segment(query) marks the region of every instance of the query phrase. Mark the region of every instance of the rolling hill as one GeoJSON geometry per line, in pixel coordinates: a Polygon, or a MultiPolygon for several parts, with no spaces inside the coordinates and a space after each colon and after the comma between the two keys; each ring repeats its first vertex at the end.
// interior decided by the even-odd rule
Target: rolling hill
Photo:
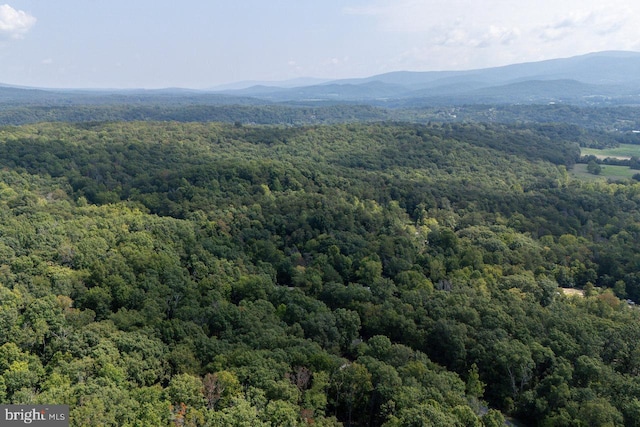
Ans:
{"type": "Polygon", "coordinates": [[[465,71],[393,72],[360,79],[338,80],[317,85],[292,88],[285,88],[257,86],[237,91],[224,92],[231,95],[238,94],[276,102],[313,100],[358,101],[385,103],[392,102],[437,104],[476,103],[519,103],[564,102],[575,104],[610,103],[640,103],[640,53],[630,52],[607,51],[568,58],[510,65],[501,67],[465,71]]]}
{"type": "Polygon", "coordinates": [[[158,90],[69,90],[28,88],[0,85],[0,105],[90,105],[103,104],[154,105],[160,103],[199,105],[249,105],[279,103],[356,103],[383,106],[388,108],[442,105],[489,104],[530,104],[563,103],[578,105],[636,105],[640,103],[640,52],[606,51],[568,58],[526,63],[483,69],[460,71],[429,71],[421,72],[399,71],[364,78],[323,81],[315,79],[301,79],[276,83],[262,82],[230,84],[218,89],[206,90],[192,90],[171,88],[158,90]]]}

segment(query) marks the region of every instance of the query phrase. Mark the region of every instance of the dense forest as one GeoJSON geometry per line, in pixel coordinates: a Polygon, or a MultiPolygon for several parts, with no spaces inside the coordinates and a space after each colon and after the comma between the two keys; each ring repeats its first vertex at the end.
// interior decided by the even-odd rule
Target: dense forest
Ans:
{"type": "Polygon", "coordinates": [[[563,104],[533,105],[476,104],[452,106],[408,106],[385,102],[362,105],[351,102],[338,102],[320,101],[271,103],[249,98],[234,98],[232,103],[226,97],[194,98],[181,96],[149,97],[113,97],[99,98],[92,102],[79,103],[58,101],[47,104],[16,103],[3,100],[0,91],[0,125],[18,125],[45,122],[63,122],[70,123],[136,121],[214,122],[288,126],[390,121],[428,124],[432,122],[443,123],[474,123],[543,124],[564,125],[565,129],[573,127],[572,132],[581,134],[584,141],[599,139],[628,143],[640,143],[640,135],[632,132],[640,129],[640,118],[635,107],[580,106],[563,104]],[[592,134],[589,139],[583,134],[592,134]]]}
{"type": "Polygon", "coordinates": [[[580,182],[568,173],[580,156],[579,146],[620,135],[573,125],[458,123],[349,123],[270,126],[202,121],[46,123],[0,127],[0,403],[69,404],[72,426],[501,426],[509,416],[527,426],[640,426],[640,296],[640,182],[580,182]],[[579,296],[566,295],[562,288],[580,290],[579,296]]]}

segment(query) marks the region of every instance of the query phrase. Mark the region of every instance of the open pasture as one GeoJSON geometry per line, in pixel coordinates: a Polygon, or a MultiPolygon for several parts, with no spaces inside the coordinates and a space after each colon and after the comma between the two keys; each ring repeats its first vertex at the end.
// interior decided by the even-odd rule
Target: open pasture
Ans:
{"type": "Polygon", "coordinates": [[[599,158],[603,159],[609,157],[609,158],[628,159],[632,157],[640,157],[640,145],[630,144],[621,144],[617,147],[614,147],[605,149],[581,148],[581,156],[593,155],[599,158]]]}
{"type": "Polygon", "coordinates": [[[576,164],[571,172],[573,176],[582,180],[594,181],[603,180],[623,180],[633,178],[631,177],[640,171],[636,170],[633,170],[626,166],[602,165],[601,173],[597,175],[592,174],[587,171],[587,164],[576,164]]]}

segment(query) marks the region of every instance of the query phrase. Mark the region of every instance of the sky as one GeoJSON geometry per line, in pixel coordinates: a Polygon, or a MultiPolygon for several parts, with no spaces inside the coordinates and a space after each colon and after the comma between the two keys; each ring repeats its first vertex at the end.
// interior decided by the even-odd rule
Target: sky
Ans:
{"type": "Polygon", "coordinates": [[[473,69],[572,56],[606,50],[640,50],[640,2],[628,0],[388,0],[27,0],[0,0],[0,83],[51,88],[149,88],[177,87],[203,89],[238,81],[277,81],[306,77],[330,79],[363,77],[399,70],[424,71],[473,69]]]}

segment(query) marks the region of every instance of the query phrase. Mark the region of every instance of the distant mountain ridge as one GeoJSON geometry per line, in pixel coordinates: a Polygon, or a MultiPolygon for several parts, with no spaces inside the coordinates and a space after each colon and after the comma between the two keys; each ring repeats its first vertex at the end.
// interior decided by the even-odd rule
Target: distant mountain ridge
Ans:
{"type": "Polygon", "coordinates": [[[146,105],[154,104],[241,105],[259,105],[279,103],[301,105],[324,103],[357,103],[391,108],[442,105],[483,104],[528,104],[565,103],[575,105],[640,105],[640,52],[616,51],[604,51],[573,57],[462,71],[398,71],[362,78],[331,80],[304,78],[278,82],[238,82],[208,90],[197,90],[170,88],[155,90],[96,90],[86,89],[64,90],[29,88],[0,84],[0,105],[52,105],[121,104],[146,105]]]}
{"type": "Polygon", "coordinates": [[[503,103],[550,102],[587,103],[606,102],[640,103],[640,53],[623,51],[605,51],[568,58],[556,59],[465,71],[430,71],[420,72],[402,71],[386,73],[365,78],[336,80],[316,85],[291,88],[275,87],[258,87],[246,88],[239,92],[229,91],[223,92],[230,95],[239,94],[276,102],[313,100],[412,103],[446,103],[446,98],[455,103],[496,102],[503,103]]]}
{"type": "Polygon", "coordinates": [[[537,80],[572,79],[587,83],[619,83],[628,82],[631,76],[637,76],[640,71],[640,52],[616,51],[605,51],[573,57],[515,64],[497,67],[459,71],[437,71],[415,72],[402,71],[387,73],[362,79],[339,80],[335,82],[355,83],[375,80],[387,83],[400,84],[421,85],[436,82],[452,82],[458,80],[477,80],[489,83],[496,83],[520,80],[537,80]],[[628,71],[633,71],[637,74],[629,74],[628,71]]]}

